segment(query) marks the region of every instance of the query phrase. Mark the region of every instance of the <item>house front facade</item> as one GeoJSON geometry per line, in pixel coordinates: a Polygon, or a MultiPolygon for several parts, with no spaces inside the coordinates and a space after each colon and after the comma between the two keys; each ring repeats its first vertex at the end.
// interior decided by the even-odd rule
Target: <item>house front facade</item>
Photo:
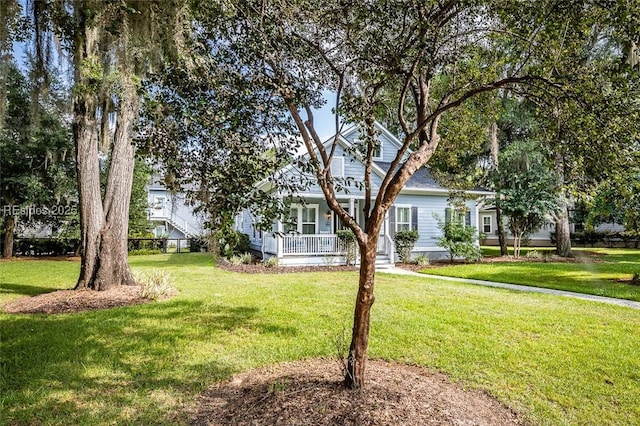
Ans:
{"type": "MultiPolygon", "coordinates": [[[[242,212],[236,220],[236,228],[249,236],[251,249],[265,259],[277,256],[279,265],[291,266],[304,265],[336,265],[345,263],[344,251],[336,232],[346,228],[342,222],[330,209],[319,186],[313,183],[305,191],[293,195],[287,220],[276,221],[270,230],[262,230],[257,227],[255,213],[248,209],[242,212]]],[[[450,191],[436,183],[425,168],[416,172],[398,196],[385,218],[378,240],[378,264],[393,264],[397,259],[393,237],[396,232],[404,230],[417,230],[420,235],[411,256],[425,255],[432,259],[446,258],[446,252],[436,244],[441,235],[437,218],[444,221],[447,210],[452,208],[448,201],[450,191]]],[[[333,176],[337,178],[349,178],[353,182],[364,182],[365,167],[354,148],[360,133],[355,126],[340,134],[331,167],[333,176]]],[[[376,122],[379,146],[375,153],[371,181],[374,197],[401,144],[388,130],[376,122]]],[[[353,184],[337,194],[337,199],[340,203],[360,225],[364,228],[364,213],[365,193],[363,187],[353,184]]],[[[478,227],[478,198],[492,194],[481,189],[467,193],[473,198],[466,202],[460,213],[464,215],[465,225],[478,227]]],[[[279,172],[282,179],[299,180],[306,178],[301,171],[289,166],[279,172]]],[[[263,190],[269,190],[268,183],[263,183],[263,190]]],[[[325,144],[332,143],[333,136],[325,144]]],[[[284,193],[277,196],[288,197],[284,193]]]]}

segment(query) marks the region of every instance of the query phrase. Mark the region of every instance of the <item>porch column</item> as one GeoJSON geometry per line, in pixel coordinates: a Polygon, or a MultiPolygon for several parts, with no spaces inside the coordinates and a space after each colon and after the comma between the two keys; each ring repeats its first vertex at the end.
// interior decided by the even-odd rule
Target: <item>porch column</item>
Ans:
{"type": "Polygon", "coordinates": [[[352,198],[350,198],[349,201],[349,213],[356,221],[357,223],[357,218],[355,215],[355,200],[352,198]]]}
{"type": "Polygon", "coordinates": [[[283,240],[281,236],[283,232],[283,225],[281,220],[280,219],[276,219],[276,229],[277,233],[274,238],[275,238],[276,242],[276,255],[277,259],[282,257],[283,247],[283,240]]]}

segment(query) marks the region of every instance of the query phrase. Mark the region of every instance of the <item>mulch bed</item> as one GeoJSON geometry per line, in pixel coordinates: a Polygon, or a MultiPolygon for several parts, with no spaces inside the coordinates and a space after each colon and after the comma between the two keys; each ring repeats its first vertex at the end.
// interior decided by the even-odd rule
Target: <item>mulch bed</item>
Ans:
{"type": "Polygon", "coordinates": [[[431,374],[418,367],[380,361],[368,361],[367,366],[367,382],[364,389],[356,391],[347,390],[342,385],[342,376],[337,360],[311,359],[295,362],[275,365],[243,373],[215,385],[200,396],[194,417],[194,425],[432,425],[521,425],[527,423],[522,417],[484,392],[465,389],[441,374],[431,374]]]}
{"type": "MultiPolygon", "coordinates": [[[[71,313],[106,309],[123,306],[128,306],[148,303],[154,300],[142,297],[142,286],[116,286],[106,291],[80,290],[61,290],[29,297],[22,297],[9,302],[2,307],[4,312],[14,314],[24,314],[43,313],[48,314],[71,313]]],[[[168,298],[174,294],[168,294],[168,298]]]]}
{"type": "Polygon", "coordinates": [[[217,261],[216,266],[228,271],[244,273],[253,273],[276,274],[306,272],[330,272],[353,271],[358,270],[355,266],[282,266],[268,267],[258,261],[251,264],[242,264],[236,265],[232,264],[225,259],[219,258],[217,261]]]}

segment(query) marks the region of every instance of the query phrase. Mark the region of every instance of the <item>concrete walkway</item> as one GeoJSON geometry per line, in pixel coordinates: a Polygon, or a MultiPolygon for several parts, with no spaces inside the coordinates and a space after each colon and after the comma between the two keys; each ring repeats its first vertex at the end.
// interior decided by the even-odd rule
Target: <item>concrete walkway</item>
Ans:
{"type": "Polygon", "coordinates": [[[490,287],[506,289],[517,291],[529,292],[563,296],[592,301],[628,307],[636,309],[640,309],[640,302],[581,293],[559,290],[536,287],[472,279],[451,277],[423,274],[395,267],[386,267],[375,270],[375,272],[399,275],[405,275],[437,280],[459,282],[490,287]]]}

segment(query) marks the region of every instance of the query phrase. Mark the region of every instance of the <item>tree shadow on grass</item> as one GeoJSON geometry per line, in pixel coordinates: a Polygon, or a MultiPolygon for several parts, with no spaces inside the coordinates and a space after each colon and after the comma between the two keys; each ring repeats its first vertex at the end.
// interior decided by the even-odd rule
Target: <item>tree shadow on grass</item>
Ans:
{"type": "Polygon", "coordinates": [[[27,285],[14,283],[0,283],[0,294],[12,294],[30,296],[58,291],[60,289],[49,287],[44,287],[31,285],[27,285]]]}
{"type": "Polygon", "coordinates": [[[0,406],[8,416],[9,423],[94,423],[141,424],[182,422],[174,416],[184,416],[182,404],[212,382],[227,377],[238,370],[228,353],[236,349],[218,341],[244,332],[295,334],[295,330],[285,330],[257,317],[258,309],[250,306],[230,306],[206,304],[200,301],[170,301],[161,303],[71,315],[0,316],[0,393],[3,397],[0,406]]]}

